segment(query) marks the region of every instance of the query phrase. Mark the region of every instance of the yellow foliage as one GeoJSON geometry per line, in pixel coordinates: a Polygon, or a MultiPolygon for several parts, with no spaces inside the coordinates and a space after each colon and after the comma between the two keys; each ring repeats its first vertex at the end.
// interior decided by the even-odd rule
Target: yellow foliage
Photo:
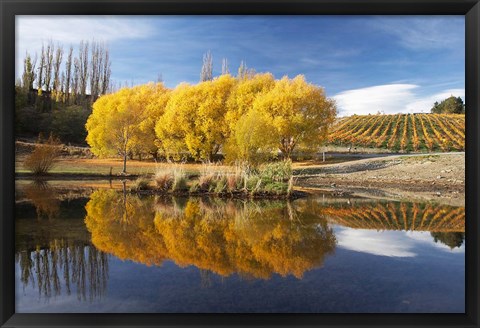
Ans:
{"type": "Polygon", "coordinates": [[[198,199],[189,199],[184,207],[164,199],[157,199],[156,212],[153,206],[152,198],[144,199],[111,191],[99,190],[94,193],[86,207],[87,212],[86,223],[87,227],[92,234],[92,241],[97,248],[123,259],[128,259],[142,263],[160,265],[164,259],[170,259],[180,266],[191,265],[226,276],[236,273],[259,278],[267,278],[276,273],[283,276],[290,275],[301,277],[305,271],[321,266],[325,257],[334,251],[336,241],[333,232],[324,219],[308,211],[309,206],[299,206],[288,211],[286,203],[274,202],[262,204],[246,204],[235,201],[212,203],[198,199]]]}
{"type": "Polygon", "coordinates": [[[294,149],[300,147],[313,151],[325,141],[329,127],[333,124],[336,114],[336,107],[334,101],[326,97],[323,89],[312,84],[307,83],[301,74],[293,79],[285,77],[275,82],[275,87],[268,92],[256,98],[253,104],[253,108],[270,116],[278,138],[278,146],[285,156],[289,157],[294,149]]]}
{"type": "Polygon", "coordinates": [[[275,85],[275,81],[274,76],[270,73],[263,74],[257,74],[249,78],[240,79],[232,90],[229,98],[227,102],[227,112],[225,118],[229,131],[234,131],[238,120],[253,107],[253,103],[258,96],[272,89],[275,85]]]}
{"type": "Polygon", "coordinates": [[[131,260],[149,265],[160,265],[165,258],[165,251],[163,240],[159,238],[153,225],[153,220],[155,213],[153,202],[153,197],[140,199],[136,196],[130,194],[124,195],[114,190],[98,190],[91,195],[90,200],[86,206],[87,215],[85,221],[87,228],[92,234],[92,242],[97,249],[110,253],[114,253],[117,257],[123,260],[131,260]]]}
{"type": "Polygon", "coordinates": [[[162,144],[166,154],[176,159],[180,158],[182,153],[187,150],[195,159],[211,159],[213,155],[217,153],[226,138],[225,117],[227,110],[226,103],[231,90],[237,81],[229,75],[223,75],[213,80],[202,82],[196,85],[181,84],[173,91],[163,116],[157,123],[155,129],[157,137],[162,144]]]}
{"type": "Polygon", "coordinates": [[[223,148],[223,153],[233,160],[240,159],[255,161],[266,158],[278,147],[288,158],[294,149],[304,147],[314,151],[323,142],[336,114],[335,102],[325,97],[323,89],[306,82],[302,75],[291,80],[286,77],[276,81],[271,73],[265,74],[253,74],[240,78],[235,78],[228,74],[193,85],[182,83],[170,92],[161,84],[151,84],[122,89],[116,93],[100,97],[93,106],[93,112],[86,124],[88,133],[87,140],[94,154],[101,156],[121,155],[125,159],[128,154],[156,153],[157,148],[167,157],[177,160],[190,155],[197,160],[210,160],[223,148]],[[250,128],[252,135],[248,135],[250,128]]]}
{"type": "Polygon", "coordinates": [[[275,150],[278,149],[277,144],[278,138],[271,118],[264,114],[252,109],[242,115],[237,122],[233,131],[225,146],[226,158],[228,162],[234,162],[238,160],[244,161],[254,165],[256,165],[267,160],[275,155],[275,150]]]}
{"type": "Polygon", "coordinates": [[[155,151],[154,123],[158,117],[162,116],[168,97],[168,90],[161,84],[155,84],[152,83],[131,88],[124,88],[115,93],[102,96],[94,103],[92,113],[87,120],[86,127],[88,134],[86,140],[91,147],[92,152],[96,155],[103,157],[117,155],[123,156],[125,160],[127,155],[131,153],[138,153],[155,151]]]}

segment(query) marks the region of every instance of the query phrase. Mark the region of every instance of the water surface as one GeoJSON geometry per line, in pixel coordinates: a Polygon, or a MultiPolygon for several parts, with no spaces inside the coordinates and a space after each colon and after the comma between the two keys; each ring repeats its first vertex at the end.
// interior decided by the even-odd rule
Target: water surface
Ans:
{"type": "Polygon", "coordinates": [[[17,190],[16,223],[16,313],[100,312],[123,313],[245,312],[304,313],[390,313],[465,312],[465,285],[464,208],[443,205],[358,199],[334,199],[318,196],[292,201],[264,201],[138,196],[111,189],[99,189],[85,197],[61,197],[47,184],[28,184],[17,190]]]}

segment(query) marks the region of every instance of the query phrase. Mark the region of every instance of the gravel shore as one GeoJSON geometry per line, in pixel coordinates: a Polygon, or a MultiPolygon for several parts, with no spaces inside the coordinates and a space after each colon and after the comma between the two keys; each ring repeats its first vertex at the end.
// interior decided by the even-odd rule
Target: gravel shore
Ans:
{"type": "Polygon", "coordinates": [[[408,155],[393,156],[360,160],[343,163],[301,167],[301,165],[296,165],[296,185],[302,187],[314,190],[325,190],[339,195],[346,194],[365,195],[386,198],[407,199],[438,202],[461,206],[465,204],[465,153],[455,153],[439,154],[408,155]]]}

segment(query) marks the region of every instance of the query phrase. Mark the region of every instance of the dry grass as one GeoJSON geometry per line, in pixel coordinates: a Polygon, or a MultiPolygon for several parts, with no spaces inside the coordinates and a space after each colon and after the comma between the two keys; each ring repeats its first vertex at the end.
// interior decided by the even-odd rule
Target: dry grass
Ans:
{"type": "Polygon", "coordinates": [[[60,140],[55,138],[51,135],[47,140],[42,140],[41,136],[39,137],[34,149],[30,154],[25,157],[24,164],[25,168],[31,172],[36,175],[40,175],[48,173],[52,168],[57,160],[59,156],[59,152],[60,140]]]}
{"type": "MultiPolygon", "coordinates": [[[[66,174],[97,174],[110,175],[110,168],[112,168],[112,175],[117,175],[121,173],[123,168],[123,161],[120,159],[101,159],[95,158],[91,159],[79,158],[60,158],[56,163],[54,168],[49,173],[66,174]]],[[[170,169],[173,164],[169,163],[159,163],[134,160],[129,160],[127,163],[127,169],[130,174],[141,175],[154,175],[161,168],[170,169]]],[[[199,174],[202,170],[203,164],[188,163],[182,165],[187,174],[199,174]]],[[[24,164],[25,156],[16,156],[16,172],[18,173],[29,172],[24,164]]],[[[217,165],[216,168],[222,171],[228,170],[229,166],[217,165]]]]}
{"type": "Polygon", "coordinates": [[[157,189],[164,191],[165,191],[169,190],[172,186],[174,181],[174,178],[173,173],[171,169],[163,168],[157,168],[154,178],[154,179],[157,189]]]}

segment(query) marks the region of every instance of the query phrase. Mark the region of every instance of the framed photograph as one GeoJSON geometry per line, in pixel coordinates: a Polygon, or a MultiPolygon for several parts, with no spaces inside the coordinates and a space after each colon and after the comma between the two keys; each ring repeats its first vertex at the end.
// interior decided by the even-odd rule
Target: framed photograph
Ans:
{"type": "Polygon", "coordinates": [[[68,326],[158,326],[399,326],[479,327],[478,243],[480,60],[480,5],[477,0],[405,1],[234,1],[64,1],[0,0],[1,15],[1,216],[0,327],[68,326]]]}

